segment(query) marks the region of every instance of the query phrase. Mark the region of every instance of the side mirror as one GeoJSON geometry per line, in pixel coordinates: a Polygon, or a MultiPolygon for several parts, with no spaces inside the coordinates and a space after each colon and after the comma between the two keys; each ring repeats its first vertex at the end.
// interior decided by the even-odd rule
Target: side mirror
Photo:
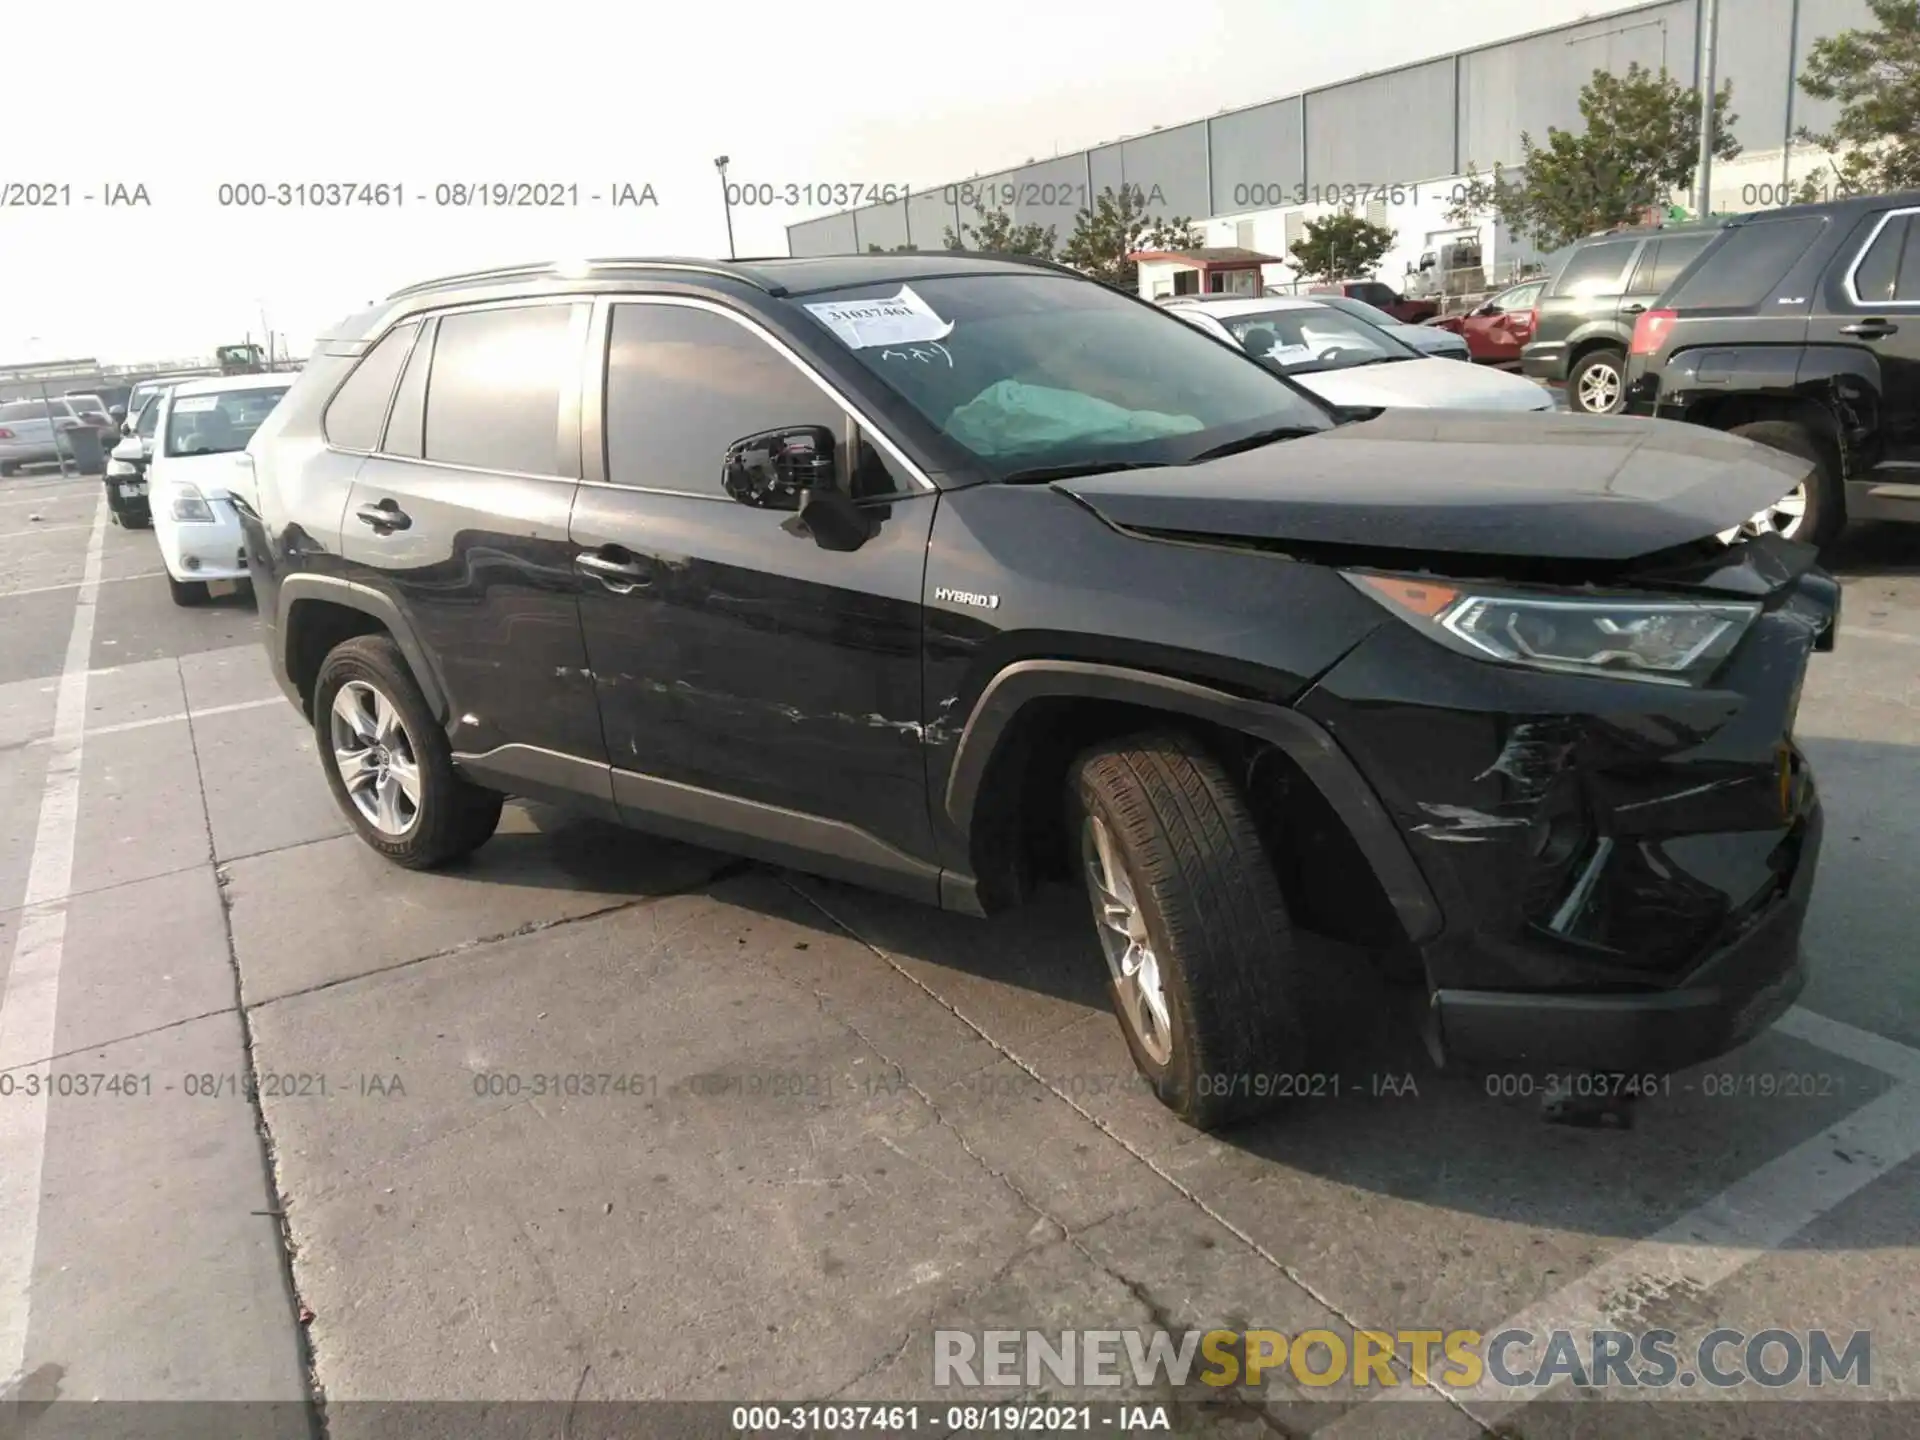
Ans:
{"type": "Polygon", "coordinates": [[[763,432],[740,439],[729,446],[724,460],[723,485],[731,499],[758,508],[799,511],[803,494],[816,488],[832,488],[835,467],[833,434],[824,427],[800,426],[787,429],[763,432]]]}

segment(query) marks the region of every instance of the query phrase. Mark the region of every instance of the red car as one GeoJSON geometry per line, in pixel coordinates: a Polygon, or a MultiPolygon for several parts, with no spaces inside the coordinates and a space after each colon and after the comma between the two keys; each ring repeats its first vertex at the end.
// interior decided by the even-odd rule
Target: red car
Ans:
{"type": "Polygon", "coordinates": [[[1312,295],[1334,294],[1365,302],[1407,324],[1420,324],[1437,314],[1439,307],[1435,301],[1406,298],[1377,279],[1324,283],[1312,286],[1308,293],[1312,295]]]}
{"type": "Polygon", "coordinates": [[[1521,348],[1532,339],[1536,323],[1535,308],[1546,281],[1536,280],[1514,286],[1496,295],[1466,315],[1434,322],[1466,338],[1473,361],[1494,364],[1518,363],[1521,348]]]}

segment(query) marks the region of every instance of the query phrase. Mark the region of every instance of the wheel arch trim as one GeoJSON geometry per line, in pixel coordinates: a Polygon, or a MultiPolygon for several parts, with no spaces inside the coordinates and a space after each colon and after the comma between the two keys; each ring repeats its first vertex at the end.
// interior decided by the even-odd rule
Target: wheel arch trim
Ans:
{"type": "Polygon", "coordinates": [[[1052,698],[1111,700],[1204,720],[1267,741],[1291,757],[1347,826],[1412,942],[1419,944],[1437,937],[1444,923],[1441,908],[1384,805],[1332,736],[1310,718],[1285,707],[1249,699],[1189,681],[1122,666],[1071,660],[1024,660],[1006,666],[987,684],[974,706],[958,739],[944,799],[947,817],[963,836],[971,836],[986,774],[1001,741],[1020,711],[1031,702],[1052,698]]]}
{"type": "Polygon", "coordinates": [[[380,622],[397,644],[436,721],[445,724],[451,713],[449,702],[427,652],[393,597],[373,587],[341,577],[310,574],[290,575],[280,582],[277,606],[279,632],[283,655],[289,651],[294,637],[290,621],[295,607],[303,601],[313,601],[358,611],[380,622]]]}

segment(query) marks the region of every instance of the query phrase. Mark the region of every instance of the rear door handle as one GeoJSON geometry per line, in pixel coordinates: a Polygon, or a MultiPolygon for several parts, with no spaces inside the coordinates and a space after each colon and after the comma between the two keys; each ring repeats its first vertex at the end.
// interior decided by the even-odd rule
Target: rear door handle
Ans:
{"type": "Polygon", "coordinates": [[[651,571],[650,564],[617,547],[608,547],[599,551],[586,551],[577,553],[575,563],[579,569],[598,578],[610,588],[622,593],[649,582],[651,571]]]}
{"type": "Polygon", "coordinates": [[[1896,333],[1899,327],[1888,321],[1877,317],[1842,326],[1839,333],[1867,338],[1880,338],[1896,333]]]}
{"type": "Polygon", "coordinates": [[[360,505],[355,512],[356,518],[380,531],[396,531],[409,529],[412,521],[407,514],[399,509],[397,502],[389,499],[378,502],[371,502],[360,505]]]}

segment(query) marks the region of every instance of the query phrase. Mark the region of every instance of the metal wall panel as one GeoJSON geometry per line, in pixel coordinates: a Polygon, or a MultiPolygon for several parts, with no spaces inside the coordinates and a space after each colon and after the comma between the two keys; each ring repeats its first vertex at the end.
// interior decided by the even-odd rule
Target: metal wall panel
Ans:
{"type": "Polygon", "coordinates": [[[1314,190],[1330,186],[1371,186],[1441,177],[1453,173],[1453,137],[1446,118],[1455,114],[1454,61],[1449,58],[1309,93],[1305,98],[1308,199],[1314,190]]]}
{"type": "MultiPolygon", "coordinates": [[[[1686,86],[1694,83],[1695,0],[1671,0],[1665,4],[1609,16],[1461,55],[1458,117],[1461,169],[1472,163],[1484,172],[1495,164],[1517,162],[1523,131],[1543,145],[1550,127],[1569,129],[1581,126],[1578,96],[1596,68],[1623,74],[1631,62],[1656,71],[1664,67],[1686,86]]],[[[1723,2],[1722,29],[1731,28],[1726,12],[1738,8],[1723,2]]]]}
{"type": "MultiPolygon", "coordinates": [[[[1748,152],[1776,149],[1786,142],[1789,67],[1794,0],[1722,0],[1717,40],[1716,72],[1719,84],[1731,84],[1734,135],[1748,152]]],[[[1804,9],[1810,0],[1798,0],[1804,9]]]]}
{"type": "Polygon", "coordinates": [[[1077,152],[1023,167],[1013,173],[1014,203],[1009,209],[1015,223],[1054,227],[1056,244],[1063,246],[1074,232],[1078,212],[1091,204],[1084,153],[1077,152]]]}
{"type": "Polygon", "coordinates": [[[904,202],[867,206],[855,212],[858,248],[862,253],[874,245],[890,250],[907,242],[907,216],[904,202]]]}
{"type": "Polygon", "coordinates": [[[1124,182],[1124,168],[1122,146],[1117,143],[1096,148],[1089,152],[1088,161],[1091,174],[1091,184],[1095,195],[1109,189],[1118,189],[1124,182]]]}
{"type": "Polygon", "coordinates": [[[1222,215],[1269,208],[1289,202],[1305,180],[1302,158],[1302,98],[1294,97],[1250,109],[1217,116],[1212,119],[1211,214],[1222,215]]]}
{"type": "Polygon", "coordinates": [[[853,212],[846,212],[805,222],[788,228],[789,251],[792,256],[813,256],[851,253],[856,249],[853,212]]]}
{"type": "MultiPolygon", "coordinates": [[[[1865,0],[1800,0],[1795,67],[1796,83],[1815,40],[1853,29],[1873,29],[1877,27],[1865,0]]],[[[1795,127],[1805,126],[1816,132],[1824,131],[1837,118],[1840,107],[1832,102],[1815,100],[1798,89],[1796,84],[1793,117],[1795,127]]],[[[1723,42],[1728,28],[1728,0],[1722,0],[1720,28],[1723,42]]]]}
{"type": "Polygon", "coordinates": [[[1197,123],[1138,136],[1106,149],[1107,153],[1118,151],[1117,174],[1102,162],[1102,152],[1095,152],[1095,190],[1122,184],[1141,191],[1150,215],[1169,219],[1184,216],[1199,219],[1211,209],[1206,177],[1205,125],[1197,123]]]}
{"type": "Polygon", "coordinates": [[[937,250],[945,247],[944,233],[958,224],[957,207],[946,198],[941,190],[936,189],[912,196],[908,205],[911,242],[921,250],[937,250]]]}

